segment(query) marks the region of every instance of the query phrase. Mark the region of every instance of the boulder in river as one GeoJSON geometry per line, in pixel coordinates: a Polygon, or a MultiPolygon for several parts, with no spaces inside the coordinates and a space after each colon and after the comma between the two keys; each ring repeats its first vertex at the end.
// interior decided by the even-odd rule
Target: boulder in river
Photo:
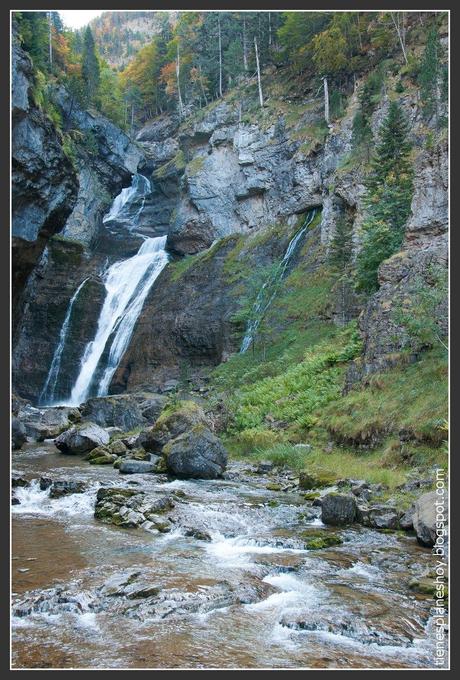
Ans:
{"type": "Polygon", "coordinates": [[[208,426],[209,424],[202,408],[192,400],[180,401],[177,406],[166,408],[157,420],[153,427],[139,435],[137,445],[149,451],[160,453],[162,448],[172,439],[188,431],[196,425],[201,425],[208,426]]]}
{"type": "Polygon", "coordinates": [[[86,490],[86,485],[82,481],[62,480],[56,480],[52,482],[49,495],[50,498],[60,498],[64,496],[76,493],[82,493],[86,490]]]}
{"type": "Polygon", "coordinates": [[[24,425],[17,417],[13,417],[11,426],[12,446],[14,450],[20,449],[25,442],[27,441],[26,432],[24,425]]]}
{"type": "Polygon", "coordinates": [[[120,473],[125,474],[137,474],[155,472],[157,467],[157,462],[160,458],[158,456],[156,461],[151,461],[130,459],[126,459],[122,460],[118,467],[120,473]]]}
{"type": "Polygon", "coordinates": [[[443,497],[433,491],[421,495],[414,503],[413,518],[413,526],[419,543],[424,546],[431,547],[435,544],[437,536],[436,529],[437,518],[436,517],[437,513],[444,516],[445,520],[445,524],[447,524],[448,508],[447,496],[443,497]],[[436,502],[444,501],[445,504],[436,506],[436,502]]]}
{"type": "Polygon", "coordinates": [[[55,439],[55,445],[62,453],[71,454],[81,454],[86,453],[100,446],[107,445],[110,439],[109,434],[103,429],[95,423],[82,423],[84,424],[74,426],[64,432],[55,439]]]}
{"type": "Polygon", "coordinates": [[[226,468],[227,462],[227,453],[221,442],[212,432],[201,425],[197,425],[188,432],[183,433],[172,440],[163,448],[163,453],[169,473],[181,479],[193,478],[212,479],[220,477],[226,468]]]}
{"type": "Polygon", "coordinates": [[[353,523],[357,517],[357,504],[355,496],[346,494],[331,493],[324,496],[321,504],[322,514],[321,518],[324,524],[334,525],[339,526],[353,523]]]}
{"type": "Polygon", "coordinates": [[[400,511],[393,507],[382,504],[369,506],[358,506],[357,519],[359,522],[365,526],[380,529],[398,529],[399,525],[400,511]]]}
{"type": "Polygon", "coordinates": [[[82,407],[82,415],[84,419],[95,423],[103,427],[118,427],[125,432],[130,431],[137,427],[153,423],[160,414],[166,402],[166,397],[158,394],[141,393],[139,394],[123,394],[104,397],[96,397],[88,400],[82,407]]]}
{"type": "Polygon", "coordinates": [[[65,430],[80,419],[80,413],[78,409],[71,407],[61,407],[37,408],[30,405],[26,405],[18,411],[18,418],[24,426],[26,435],[35,441],[39,442],[56,437],[65,430]]]}
{"type": "MultiPolygon", "coordinates": [[[[156,497],[150,497],[141,491],[123,488],[103,487],[98,490],[94,516],[101,521],[125,528],[135,528],[141,526],[154,526],[159,516],[175,507],[171,496],[156,497]]],[[[163,531],[166,523],[162,521],[163,531]]]]}

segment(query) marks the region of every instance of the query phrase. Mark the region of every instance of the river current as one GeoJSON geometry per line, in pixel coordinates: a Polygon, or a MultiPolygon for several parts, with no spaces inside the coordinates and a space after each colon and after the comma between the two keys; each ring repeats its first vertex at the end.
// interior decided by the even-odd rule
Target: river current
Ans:
{"type": "Polygon", "coordinates": [[[300,538],[305,531],[322,528],[318,510],[293,491],[277,492],[266,490],[269,478],[254,473],[249,463],[232,463],[223,480],[171,481],[161,474],[123,475],[111,467],[90,465],[78,457],[59,454],[51,442],[26,446],[13,454],[13,473],[32,482],[30,486],[14,490],[21,503],[13,506],[12,586],[13,590],[13,668],[432,668],[434,633],[428,596],[417,595],[408,587],[411,580],[432,565],[431,551],[419,547],[413,537],[356,527],[341,529],[342,546],[306,551],[300,538]],[[95,494],[101,485],[135,488],[157,496],[172,495],[176,506],[169,514],[174,527],[169,533],[121,528],[94,519],[95,494]],[[86,492],[50,499],[48,489],[41,492],[38,479],[45,476],[55,480],[76,480],[86,482],[86,492]],[[208,541],[190,534],[190,525],[206,533],[208,541]]]}

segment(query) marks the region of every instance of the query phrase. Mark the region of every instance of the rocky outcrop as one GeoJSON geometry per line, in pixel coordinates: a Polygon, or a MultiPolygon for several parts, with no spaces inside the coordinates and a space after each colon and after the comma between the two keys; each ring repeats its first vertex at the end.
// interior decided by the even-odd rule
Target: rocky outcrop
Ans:
{"type": "MultiPolygon", "coordinates": [[[[435,149],[422,151],[415,161],[414,190],[411,208],[411,215],[407,224],[405,240],[401,251],[382,263],[379,269],[379,290],[370,299],[359,319],[359,326],[364,342],[362,359],[355,363],[349,372],[347,381],[349,385],[370,373],[386,369],[399,360],[401,349],[410,349],[416,356],[419,351],[425,348],[422,340],[408,334],[407,329],[398,322],[396,312],[401,308],[410,313],[411,306],[416,305],[420,289],[430,290],[439,285],[440,272],[446,269],[448,264],[448,156],[447,141],[441,141],[435,149]]],[[[432,312],[440,337],[446,336],[448,315],[447,285],[438,305],[432,312]]]]}
{"type": "MultiPolygon", "coordinates": [[[[32,104],[16,113],[13,134],[13,204],[18,207],[13,217],[13,234],[22,249],[13,261],[18,262],[19,277],[28,278],[15,327],[13,366],[14,383],[18,393],[36,402],[45,383],[70,300],[82,281],[88,279],[75,302],[55,393],[55,399],[68,398],[71,387],[76,379],[84,347],[93,339],[105,293],[100,274],[110,261],[135,254],[143,239],[133,236],[126,229],[113,233],[104,227],[102,219],[122,187],[128,186],[142,158],[142,152],[122,130],[101,115],[78,107],[64,88],[60,87],[47,93],[54,105],[60,110],[66,135],[72,142],[75,156],[73,164],[63,152],[63,141],[49,120],[32,104]],[[30,268],[23,262],[30,243],[34,246],[30,268]],[[38,189],[32,183],[36,176],[40,185],[38,189]],[[37,194],[42,184],[47,189],[37,194]],[[29,217],[30,209],[37,213],[29,217]],[[41,258],[37,265],[37,251],[41,258]],[[29,277],[33,264],[35,268],[29,277]]],[[[25,85],[26,79],[32,77],[31,62],[17,45],[17,73],[26,73],[13,82],[14,97],[20,107],[26,100],[25,85]]],[[[14,281],[15,296],[25,287],[14,281]]]]}
{"type": "Polygon", "coordinates": [[[99,446],[105,445],[109,443],[110,437],[106,431],[94,423],[85,423],[81,425],[74,426],[60,435],[55,440],[55,445],[62,453],[71,454],[82,454],[92,450],[99,446]]]}
{"type": "Polygon", "coordinates": [[[203,426],[196,425],[191,430],[172,439],[163,449],[163,455],[166,460],[166,465],[169,473],[180,479],[214,479],[222,476],[227,464],[227,452],[219,439],[203,426]]]}

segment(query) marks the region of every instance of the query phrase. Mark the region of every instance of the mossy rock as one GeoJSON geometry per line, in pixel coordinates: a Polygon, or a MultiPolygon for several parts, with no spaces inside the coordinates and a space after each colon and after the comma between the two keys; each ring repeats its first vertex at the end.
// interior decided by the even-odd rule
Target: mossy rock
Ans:
{"type": "Polygon", "coordinates": [[[307,493],[303,496],[306,501],[312,501],[320,497],[320,493],[318,492],[309,492],[311,493],[307,493]]]}
{"type": "Polygon", "coordinates": [[[281,485],[277,483],[273,483],[271,482],[266,485],[266,489],[272,491],[281,491],[281,485]]]}
{"type": "Polygon", "coordinates": [[[336,533],[322,530],[312,530],[301,533],[301,536],[304,541],[304,548],[308,550],[317,550],[340,545],[343,543],[343,539],[336,533]]]}
{"type": "Polygon", "coordinates": [[[299,475],[299,485],[301,489],[311,489],[328,487],[334,484],[338,480],[334,474],[327,471],[311,472],[305,471],[301,471],[299,475]]]}
{"type": "Polygon", "coordinates": [[[279,502],[277,500],[273,499],[272,499],[267,502],[268,507],[277,507],[279,506],[279,502]]]}
{"type": "Polygon", "coordinates": [[[104,454],[104,456],[100,456],[92,458],[89,462],[92,465],[100,465],[113,464],[115,459],[113,455],[111,455],[105,456],[104,454]]]}

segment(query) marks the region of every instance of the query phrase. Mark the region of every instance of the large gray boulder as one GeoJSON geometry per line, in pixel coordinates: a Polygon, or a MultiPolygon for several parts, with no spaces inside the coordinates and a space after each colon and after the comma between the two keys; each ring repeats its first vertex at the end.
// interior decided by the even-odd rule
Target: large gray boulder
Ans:
{"type": "Polygon", "coordinates": [[[195,478],[212,479],[220,477],[227,467],[227,452],[218,438],[209,430],[199,425],[171,440],[163,449],[163,453],[169,473],[181,479],[195,478]]]}
{"type": "Polygon", "coordinates": [[[340,494],[332,493],[324,496],[321,503],[322,514],[321,518],[323,523],[336,526],[350,524],[357,520],[357,504],[355,496],[346,494],[340,494]]]}
{"type": "Polygon", "coordinates": [[[12,446],[14,450],[20,449],[27,439],[26,434],[25,428],[22,422],[17,418],[13,416],[11,426],[11,430],[12,446]]]}
{"type": "Polygon", "coordinates": [[[202,408],[192,400],[187,401],[182,401],[174,408],[168,407],[159,417],[152,428],[140,434],[136,445],[143,447],[147,451],[160,453],[163,447],[172,439],[198,425],[208,426],[209,424],[202,408]]]}
{"type": "Polygon", "coordinates": [[[110,440],[109,434],[95,423],[85,423],[78,426],[74,426],[64,432],[55,439],[55,445],[62,453],[73,454],[81,454],[89,452],[99,446],[107,445],[110,440]]]}
{"type": "Polygon", "coordinates": [[[94,422],[102,427],[117,427],[126,432],[130,431],[139,426],[155,422],[165,405],[166,397],[158,394],[140,393],[142,394],[123,394],[89,399],[82,407],[82,416],[84,420],[94,422]]]}
{"type": "Polygon", "coordinates": [[[35,441],[39,442],[56,437],[61,433],[67,429],[74,423],[80,419],[80,413],[77,408],[69,407],[60,407],[38,408],[27,405],[19,410],[18,414],[18,418],[23,424],[25,429],[26,435],[35,441]]]}
{"type": "MultiPolygon", "coordinates": [[[[421,495],[415,502],[413,513],[413,526],[416,533],[417,539],[420,544],[427,547],[433,547],[436,541],[437,535],[436,533],[437,511],[436,501],[440,502],[444,499],[443,509],[443,513],[447,525],[448,513],[448,507],[447,494],[444,498],[433,491],[421,495]]],[[[442,506],[438,506],[438,513],[441,507],[442,506]]]]}

